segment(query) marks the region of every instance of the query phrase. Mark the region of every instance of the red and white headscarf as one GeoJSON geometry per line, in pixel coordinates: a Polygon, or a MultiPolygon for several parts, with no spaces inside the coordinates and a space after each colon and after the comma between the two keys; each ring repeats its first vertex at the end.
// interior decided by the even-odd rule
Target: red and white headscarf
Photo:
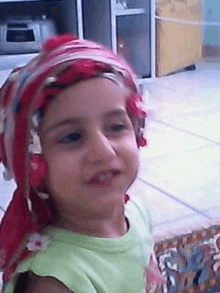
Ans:
{"type": "MultiPolygon", "coordinates": [[[[47,165],[41,153],[41,148],[37,130],[46,106],[60,91],[77,82],[97,77],[108,77],[119,85],[131,89],[131,95],[127,101],[127,110],[134,126],[138,146],[146,146],[146,141],[143,137],[144,122],[146,115],[144,110],[136,76],[128,64],[110,50],[102,45],[89,41],[79,39],[71,35],[53,36],[46,41],[40,54],[25,66],[14,70],[1,88],[0,97],[0,158],[6,169],[4,175],[6,179],[14,178],[17,186],[12,199],[2,220],[0,228],[0,270],[4,271],[3,278],[5,282],[9,281],[19,262],[29,256],[31,252],[27,245],[27,238],[30,232],[39,232],[47,225],[51,224],[56,217],[51,200],[40,187],[47,171],[47,165]]],[[[128,200],[127,194],[124,202],[128,200]]]]}

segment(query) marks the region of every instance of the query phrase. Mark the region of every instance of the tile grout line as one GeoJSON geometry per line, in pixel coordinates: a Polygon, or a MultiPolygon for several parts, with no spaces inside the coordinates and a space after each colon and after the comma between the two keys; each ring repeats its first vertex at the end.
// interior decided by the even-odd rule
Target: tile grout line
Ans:
{"type": "Polygon", "coordinates": [[[183,153],[187,153],[196,151],[209,148],[213,147],[213,144],[208,144],[206,145],[194,148],[192,148],[176,152],[169,154],[162,155],[155,157],[149,158],[147,159],[148,163],[150,161],[160,160],[166,158],[168,158],[174,155],[175,157],[175,155],[179,155],[183,153]]]}
{"type": "Polygon", "coordinates": [[[220,142],[217,142],[212,140],[196,134],[180,128],[173,126],[164,122],[160,121],[156,119],[150,118],[148,118],[148,119],[156,122],[167,126],[174,129],[188,134],[201,139],[208,141],[216,145],[220,145],[220,142]]]}
{"type": "Polygon", "coordinates": [[[186,218],[194,217],[195,216],[191,214],[189,215],[177,218],[175,218],[171,220],[166,221],[155,224],[154,227],[158,227],[166,224],[170,224],[176,221],[180,221],[186,218]]]}
{"type": "MultiPolygon", "coordinates": [[[[186,218],[190,218],[196,216],[192,214],[189,214],[184,216],[178,217],[173,219],[158,223],[153,226],[157,227],[155,226],[159,227],[161,225],[173,223],[175,221],[180,221],[186,218]]],[[[208,220],[213,220],[213,218],[208,218],[208,220]]]]}
{"type": "Polygon", "coordinates": [[[1,210],[5,213],[6,212],[0,205],[0,210],[1,210]]]}
{"type": "Polygon", "coordinates": [[[156,186],[144,180],[139,177],[136,178],[141,181],[151,187],[159,191],[167,196],[171,198],[175,201],[183,205],[191,210],[192,210],[197,213],[205,217],[206,218],[211,220],[212,218],[206,215],[206,214],[199,210],[193,207],[181,200],[170,194],[156,186]]]}

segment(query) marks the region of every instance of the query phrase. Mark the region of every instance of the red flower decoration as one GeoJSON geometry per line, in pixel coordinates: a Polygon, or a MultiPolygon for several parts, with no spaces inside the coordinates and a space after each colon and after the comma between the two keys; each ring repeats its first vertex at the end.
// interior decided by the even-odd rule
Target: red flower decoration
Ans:
{"type": "Polygon", "coordinates": [[[125,194],[125,203],[126,203],[130,200],[130,196],[127,194],[125,194]]]}
{"type": "Polygon", "coordinates": [[[147,116],[145,111],[143,105],[141,98],[138,94],[133,94],[131,98],[127,100],[127,108],[129,112],[130,113],[134,115],[139,117],[140,118],[146,118],[146,116],[147,116]]]}
{"type": "Polygon", "coordinates": [[[31,156],[30,163],[29,182],[32,187],[39,187],[42,182],[44,178],[48,171],[48,167],[46,162],[42,156],[43,155],[35,154],[34,154],[31,156]]]}
{"type": "Polygon", "coordinates": [[[99,61],[93,61],[94,65],[94,68],[99,72],[103,72],[110,71],[112,70],[110,65],[105,64],[99,61]]]}
{"type": "Polygon", "coordinates": [[[138,116],[139,111],[136,105],[135,101],[134,101],[131,99],[130,98],[127,102],[127,106],[130,113],[134,115],[137,115],[138,116]]]}
{"type": "Polygon", "coordinates": [[[85,60],[79,60],[77,61],[64,71],[57,77],[57,84],[72,84],[80,80],[85,80],[90,78],[95,75],[99,71],[96,64],[95,65],[94,61],[87,59],[83,59],[85,60]]]}
{"type": "Polygon", "coordinates": [[[97,73],[97,72],[94,67],[94,61],[89,59],[83,59],[85,60],[80,60],[75,63],[74,66],[76,73],[76,74],[80,74],[80,73],[85,75],[85,76],[84,80],[85,79],[90,77],[96,73],[97,73]]]}
{"type": "Polygon", "coordinates": [[[52,50],[67,42],[72,41],[78,39],[78,37],[74,35],[68,34],[63,34],[65,35],[57,36],[52,36],[44,42],[43,50],[47,52],[52,50]]]}
{"type": "Polygon", "coordinates": [[[141,147],[143,147],[147,145],[147,142],[145,138],[144,137],[140,137],[138,140],[138,145],[141,147]]]}

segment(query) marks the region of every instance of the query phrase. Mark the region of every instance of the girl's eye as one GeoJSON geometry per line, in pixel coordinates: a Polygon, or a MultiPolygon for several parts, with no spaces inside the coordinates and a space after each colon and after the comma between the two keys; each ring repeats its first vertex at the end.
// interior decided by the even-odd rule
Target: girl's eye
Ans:
{"type": "Polygon", "coordinates": [[[116,132],[119,131],[124,130],[126,127],[124,124],[120,123],[116,124],[111,126],[111,130],[116,131],[116,132]]]}
{"type": "Polygon", "coordinates": [[[65,136],[59,140],[59,143],[68,143],[77,142],[81,137],[82,136],[78,133],[71,133],[65,136]]]}

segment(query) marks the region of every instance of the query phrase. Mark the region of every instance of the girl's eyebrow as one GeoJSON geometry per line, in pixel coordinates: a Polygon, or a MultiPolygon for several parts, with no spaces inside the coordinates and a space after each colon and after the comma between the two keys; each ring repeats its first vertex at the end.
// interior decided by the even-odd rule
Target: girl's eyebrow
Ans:
{"type": "MultiPolygon", "coordinates": [[[[73,117],[69,118],[63,119],[53,124],[44,131],[44,133],[47,133],[57,128],[67,125],[79,125],[87,120],[87,118],[83,117],[73,117]]],[[[113,109],[115,110],[108,111],[103,113],[101,116],[105,118],[108,118],[116,116],[127,116],[127,112],[125,110],[121,109],[113,109]]]]}

